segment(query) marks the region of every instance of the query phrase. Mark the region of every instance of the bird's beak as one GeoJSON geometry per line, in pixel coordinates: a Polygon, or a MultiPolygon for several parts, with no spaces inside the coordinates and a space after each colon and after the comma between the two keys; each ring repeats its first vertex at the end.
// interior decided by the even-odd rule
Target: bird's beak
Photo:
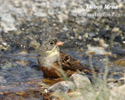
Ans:
{"type": "Polygon", "coordinates": [[[65,43],[64,42],[58,41],[56,44],[56,46],[61,46],[65,43]]]}

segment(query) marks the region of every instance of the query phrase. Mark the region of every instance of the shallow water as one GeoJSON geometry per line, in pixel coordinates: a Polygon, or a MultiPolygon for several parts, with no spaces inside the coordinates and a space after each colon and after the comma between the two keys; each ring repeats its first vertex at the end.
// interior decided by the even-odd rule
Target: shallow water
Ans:
{"type": "MultiPolygon", "coordinates": [[[[37,61],[36,56],[37,58],[37,53],[32,52],[25,55],[21,55],[17,53],[9,54],[9,53],[2,58],[1,59],[0,75],[1,79],[0,83],[6,85],[10,84],[14,82],[24,82],[29,80],[30,79],[42,79],[43,74],[39,69],[37,65],[37,61]]],[[[90,65],[89,56],[85,55],[85,53],[83,52],[72,50],[71,52],[71,49],[63,49],[63,53],[64,52],[69,55],[78,60],[83,64],[90,65]]],[[[99,70],[103,74],[105,69],[106,63],[105,64],[106,56],[102,55],[103,56],[95,55],[94,55],[91,60],[94,68],[99,70]]],[[[109,73],[115,73],[116,79],[118,78],[118,73],[120,77],[122,76],[121,73],[124,74],[125,68],[117,65],[109,65],[108,69],[109,71],[109,73]]]]}
{"type": "MultiPolygon", "coordinates": [[[[11,94],[13,98],[14,96],[18,97],[19,95],[23,97],[25,97],[26,93],[26,91],[30,91],[28,93],[30,94],[28,98],[30,97],[34,98],[34,92],[38,94],[39,94],[43,91],[40,91],[41,88],[43,88],[41,80],[42,80],[43,76],[43,75],[42,71],[40,71],[37,65],[37,58],[36,60],[37,55],[37,51],[32,50],[30,53],[29,53],[24,50],[22,50],[26,53],[22,54],[24,53],[21,54],[22,51],[17,51],[13,53],[7,52],[2,54],[0,60],[1,63],[0,68],[0,95],[1,95],[2,92],[4,95],[8,95],[8,98],[11,94]]],[[[61,48],[62,51],[76,59],[82,63],[80,64],[85,64],[89,66],[90,65],[90,61],[89,56],[86,55],[84,51],[86,51],[87,50],[79,51],[78,49],[70,48],[61,48]]],[[[115,80],[115,81],[118,80],[125,75],[125,67],[119,65],[109,64],[108,67],[109,73],[107,77],[107,78],[115,80]],[[113,77],[110,77],[111,76],[113,77]]],[[[106,56],[102,55],[93,55],[91,60],[92,62],[93,67],[98,70],[99,70],[101,76],[103,79],[103,75],[105,71],[106,65],[106,56]]],[[[109,56],[109,61],[111,64],[114,60],[114,58],[110,57],[109,56]]],[[[41,95],[37,95],[38,98],[43,96],[41,96],[41,95]]],[[[88,77],[92,79],[92,76],[88,76],[88,77]]],[[[119,57],[119,58],[120,59],[122,56],[119,57]]],[[[3,99],[4,97],[3,98],[0,96],[3,99]]],[[[36,100],[35,98],[34,100],[36,100]]]]}

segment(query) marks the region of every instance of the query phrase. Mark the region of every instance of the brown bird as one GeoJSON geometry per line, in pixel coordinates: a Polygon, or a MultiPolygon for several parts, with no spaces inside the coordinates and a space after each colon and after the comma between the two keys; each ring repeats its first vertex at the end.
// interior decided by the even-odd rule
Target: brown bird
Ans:
{"type": "Polygon", "coordinates": [[[86,67],[88,66],[85,66],[81,65],[78,61],[70,56],[69,56],[65,54],[59,50],[59,46],[63,45],[64,43],[65,42],[57,41],[57,39],[50,38],[52,39],[48,39],[44,41],[43,40],[41,47],[40,47],[37,59],[38,61],[38,65],[42,71],[44,75],[44,77],[51,78],[59,78],[66,75],[66,76],[70,76],[74,73],[78,71],[76,70],[82,71],[86,73],[91,73],[91,71],[86,67]]]}

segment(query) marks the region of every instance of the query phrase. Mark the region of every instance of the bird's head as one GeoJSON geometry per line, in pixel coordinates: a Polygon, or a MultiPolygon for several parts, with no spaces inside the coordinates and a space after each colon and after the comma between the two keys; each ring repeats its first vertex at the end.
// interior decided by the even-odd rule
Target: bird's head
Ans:
{"type": "Polygon", "coordinates": [[[56,55],[56,53],[59,53],[59,47],[57,46],[60,46],[64,44],[64,42],[58,41],[56,40],[58,39],[52,38],[51,39],[47,39],[43,41],[41,47],[40,48],[40,52],[41,52],[43,56],[46,56],[51,55],[49,56],[53,55],[56,55]]]}

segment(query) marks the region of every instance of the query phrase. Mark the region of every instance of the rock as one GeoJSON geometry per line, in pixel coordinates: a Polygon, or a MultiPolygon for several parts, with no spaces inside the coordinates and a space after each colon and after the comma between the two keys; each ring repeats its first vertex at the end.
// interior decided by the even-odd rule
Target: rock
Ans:
{"type": "Polygon", "coordinates": [[[121,30],[117,27],[114,27],[112,30],[112,32],[119,32],[121,30]]]}
{"type": "Polygon", "coordinates": [[[125,84],[121,86],[117,87],[119,88],[112,89],[115,91],[125,95],[125,91],[124,93],[125,89],[125,84]]]}
{"type": "Polygon", "coordinates": [[[58,17],[60,23],[62,23],[66,20],[68,19],[68,15],[67,15],[63,13],[60,14],[56,16],[58,17]]]}
{"type": "Polygon", "coordinates": [[[46,17],[48,15],[46,13],[40,12],[35,12],[34,15],[40,17],[46,17]]]}
{"type": "Polygon", "coordinates": [[[104,39],[99,39],[99,46],[106,48],[109,46],[109,45],[105,43],[104,39]]]}
{"type": "MultiPolygon", "coordinates": [[[[32,100],[43,100],[44,97],[47,98],[47,95],[42,94],[41,96],[41,92],[44,93],[47,87],[46,88],[45,84],[41,83],[41,80],[39,79],[33,79],[31,80],[27,80],[27,82],[16,82],[12,84],[7,85],[3,84],[3,86],[1,83],[0,88],[0,100],[26,100],[24,99],[29,100],[31,100],[32,97],[32,100]]],[[[46,100],[45,98],[44,100],[46,100]]]]}
{"type": "Polygon", "coordinates": [[[0,50],[7,50],[8,48],[2,45],[0,45],[0,50]]]}
{"type": "Polygon", "coordinates": [[[69,30],[65,25],[63,28],[64,31],[68,31],[69,30]]]}
{"type": "Polygon", "coordinates": [[[92,54],[99,55],[108,55],[113,57],[117,56],[111,53],[113,52],[108,52],[102,47],[97,47],[89,45],[87,45],[88,47],[88,51],[87,49],[86,54],[94,55],[92,54]]]}
{"type": "Polygon", "coordinates": [[[125,67],[125,58],[121,58],[123,59],[119,59],[115,61],[114,60],[114,64],[120,66],[125,67]]]}
{"type": "Polygon", "coordinates": [[[57,8],[61,6],[62,4],[62,2],[54,2],[56,3],[52,3],[52,7],[57,8]]]}
{"type": "Polygon", "coordinates": [[[17,29],[15,25],[15,19],[10,15],[12,14],[7,13],[3,13],[1,16],[1,27],[3,28],[4,32],[12,31],[16,31],[17,29]]]}
{"type": "Polygon", "coordinates": [[[84,18],[80,19],[77,19],[76,22],[79,26],[80,25],[85,26],[86,25],[88,20],[86,19],[88,18],[84,18]]]}
{"type": "Polygon", "coordinates": [[[39,49],[40,45],[41,44],[36,41],[37,40],[32,40],[34,41],[31,41],[29,45],[30,47],[34,47],[35,49],[39,49]]]}
{"type": "Polygon", "coordinates": [[[20,61],[16,61],[16,63],[22,65],[22,66],[26,66],[30,64],[29,63],[27,60],[18,60],[20,61]]]}
{"type": "Polygon", "coordinates": [[[102,28],[99,30],[99,33],[101,37],[105,37],[105,36],[107,33],[106,29],[102,28]]]}
{"type": "Polygon", "coordinates": [[[125,49],[119,46],[115,45],[115,46],[111,48],[111,51],[116,54],[119,55],[125,55],[125,49]]]}
{"type": "Polygon", "coordinates": [[[123,8],[125,6],[121,3],[119,3],[118,7],[121,8],[123,8]]]}
{"type": "Polygon", "coordinates": [[[80,91],[74,91],[67,94],[70,98],[70,100],[93,100],[93,98],[94,94],[91,92],[86,92],[88,91],[80,92],[84,90],[82,90],[80,91]]]}
{"type": "Polygon", "coordinates": [[[75,86],[74,86],[73,82],[69,81],[62,81],[60,82],[59,82],[55,84],[48,88],[50,89],[47,89],[51,92],[55,92],[56,91],[61,92],[65,92],[65,93],[69,91],[70,90],[74,89],[75,86]]]}
{"type": "Polygon", "coordinates": [[[7,81],[2,77],[4,76],[0,76],[0,82],[1,84],[5,84],[7,81]]]}
{"type": "Polygon", "coordinates": [[[78,36],[78,39],[81,40],[82,40],[82,36],[78,36]]]}
{"type": "Polygon", "coordinates": [[[86,75],[83,75],[75,73],[76,74],[73,74],[70,78],[71,82],[72,80],[73,82],[77,88],[85,88],[86,86],[91,84],[90,80],[89,79],[86,75]]]}
{"type": "MultiPolygon", "coordinates": [[[[113,88],[118,86],[118,83],[112,82],[108,82],[107,86],[112,89],[113,88]]],[[[113,79],[113,81],[114,81],[114,80],[113,79]]]]}
{"type": "Polygon", "coordinates": [[[11,62],[7,62],[0,68],[4,69],[8,69],[11,68],[13,64],[11,62]]]}
{"type": "Polygon", "coordinates": [[[90,36],[88,37],[95,37],[96,35],[96,33],[92,32],[91,31],[88,35],[90,36]]]}
{"type": "MultiPolygon", "coordinates": [[[[125,84],[125,77],[120,77],[122,78],[117,79],[119,78],[115,79],[111,79],[113,78],[107,80],[107,86],[111,89],[121,86],[125,84]]],[[[124,75],[123,74],[123,76],[124,76],[124,75]]]]}
{"type": "MultiPolygon", "coordinates": [[[[124,100],[125,98],[125,85],[121,85],[123,86],[116,87],[114,88],[110,91],[112,96],[111,97],[111,98],[116,98],[117,96],[118,100],[124,100]],[[118,97],[118,95],[119,95],[119,96],[118,97]]],[[[110,99],[112,100],[114,99],[110,99]]]]}

